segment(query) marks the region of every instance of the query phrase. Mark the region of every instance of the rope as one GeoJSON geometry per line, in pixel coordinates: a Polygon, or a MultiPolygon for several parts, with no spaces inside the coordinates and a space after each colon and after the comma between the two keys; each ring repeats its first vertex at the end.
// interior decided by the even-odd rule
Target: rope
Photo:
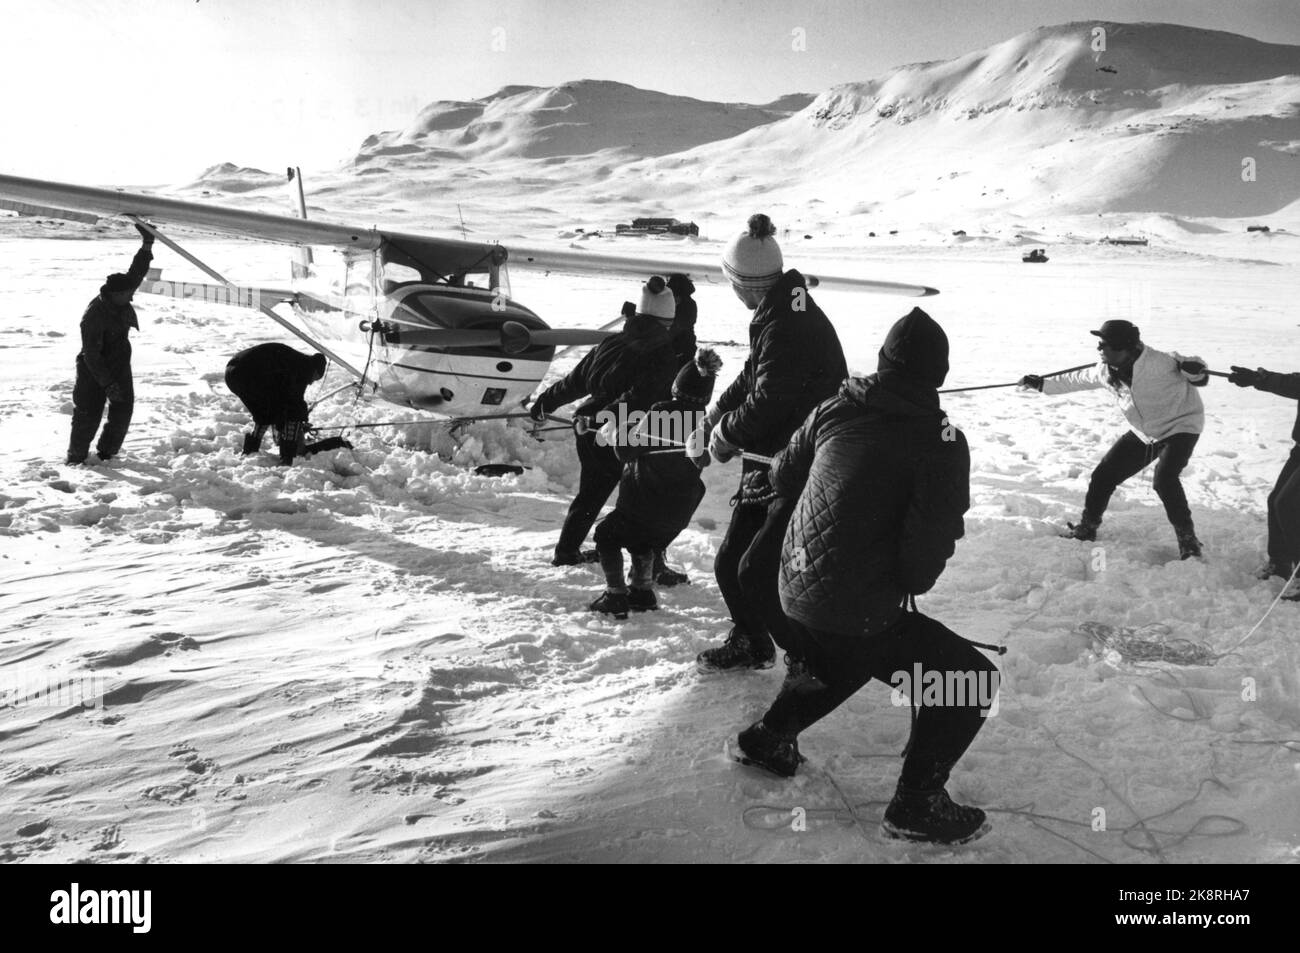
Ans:
{"type": "MultiPolygon", "coordinates": [[[[1020,386],[1020,381],[1010,383],[984,385],[968,387],[944,389],[937,392],[941,394],[967,392],[1020,386]]],[[[1040,375],[1043,379],[1059,376],[1088,368],[1094,366],[1095,362],[1040,375]]]]}
{"type": "Polygon", "coordinates": [[[1223,655],[1230,654],[1252,637],[1272,612],[1294,580],[1300,570],[1300,562],[1297,562],[1288,580],[1264,614],[1246,635],[1223,655]]]}

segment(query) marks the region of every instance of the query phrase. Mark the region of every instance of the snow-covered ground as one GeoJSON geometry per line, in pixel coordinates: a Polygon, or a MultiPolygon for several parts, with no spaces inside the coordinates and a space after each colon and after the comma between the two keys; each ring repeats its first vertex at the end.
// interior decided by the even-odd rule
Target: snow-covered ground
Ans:
{"type": "MultiPolygon", "coordinates": [[[[1205,392],[1208,427],[1185,477],[1206,558],[1182,563],[1147,473],[1118,492],[1096,547],[1055,538],[1056,527],[1077,515],[1089,472],[1123,424],[1101,392],[1052,399],[1011,389],[949,395],[944,404],[973,446],[973,504],[964,541],[922,609],[972,639],[1007,644],[1001,705],[953,776],[952,794],[993,811],[994,832],[969,848],[947,850],[882,842],[875,825],[893,788],[910,718],[874,683],[803,737],[807,768],[783,782],[728,761],[723,746],[772,700],[783,670],[706,678],[694,671],[693,656],[725,634],[728,622],[710,572],[739,468],[709,467],[707,499],[670,554],[693,584],[661,592],[662,610],[617,624],[585,610],[602,586],[594,567],[551,568],[548,559],[577,476],[569,438],[537,443],[520,430],[484,423],[456,443],[438,425],[353,431],[356,447],[283,467],[238,453],[247,417],[219,381],[227,357],[257,340],[292,340],[258,315],[141,296],[135,348],[137,414],[120,461],[83,468],[64,467],[78,317],[106,273],[126,266],[133,244],[18,237],[10,226],[0,259],[0,692],[0,860],[494,860],[987,862],[1295,861],[1300,851],[1300,607],[1281,603],[1246,643],[1208,668],[1106,660],[1078,626],[1165,624],[1171,633],[1227,653],[1257,625],[1280,586],[1252,578],[1264,541],[1263,501],[1287,452],[1295,404],[1214,380],[1205,392]],[[60,676],[103,680],[102,707],[24,702],[15,689],[60,676]],[[474,477],[473,464],[512,460],[532,467],[519,478],[474,477]]],[[[1014,237],[955,243],[940,229],[908,245],[847,244],[817,254],[864,275],[934,284],[943,294],[920,303],[947,328],[953,350],[949,387],[1006,382],[1091,360],[1091,329],[1108,317],[1132,318],[1151,345],[1229,364],[1300,370],[1300,221],[1276,221],[1292,232],[1247,236],[1240,221],[1190,232],[1168,218],[1147,223],[1170,233],[1144,250],[1061,242],[1047,265],[1021,265],[1014,237]]],[[[613,316],[638,283],[515,274],[514,293],[554,324],[596,327],[613,316]]],[[[871,372],[884,330],[915,301],[830,293],[816,295],[840,332],[853,370],[871,372]]],[[[748,315],[726,289],[700,289],[700,339],[722,343],[725,381],[741,368],[748,315]]],[[[204,243],[207,258],[250,279],[286,271],[277,253],[239,243],[204,243]]],[[[316,425],[405,418],[403,410],[335,396],[315,410],[316,425]]],[[[791,240],[786,263],[811,270],[819,260],[791,240]]]]}

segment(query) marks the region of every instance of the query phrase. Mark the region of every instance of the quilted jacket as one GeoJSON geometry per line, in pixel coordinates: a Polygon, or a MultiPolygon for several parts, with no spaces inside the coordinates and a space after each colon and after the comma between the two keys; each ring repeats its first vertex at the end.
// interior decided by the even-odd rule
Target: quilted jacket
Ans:
{"type": "Polygon", "coordinates": [[[882,374],[846,380],[836,396],[818,406],[771,465],[771,484],[781,496],[798,498],[783,544],[780,575],[780,599],[786,614],[809,627],[843,634],[873,635],[897,620],[905,595],[925,593],[933,586],[964,532],[963,516],[969,507],[969,451],[964,435],[947,421],[934,388],[904,386],[882,374]]]}
{"type": "MultiPolygon", "coordinates": [[[[723,414],[716,424],[729,443],[756,454],[770,455],[782,450],[811,410],[834,393],[847,375],[846,361],[835,329],[808,292],[806,281],[798,271],[790,270],[768,291],[754,313],[749,329],[750,354],[741,372],[717,400],[715,411],[723,414]]],[[[771,497],[766,465],[746,460],[742,468],[741,502],[760,500],[771,497]]]]}

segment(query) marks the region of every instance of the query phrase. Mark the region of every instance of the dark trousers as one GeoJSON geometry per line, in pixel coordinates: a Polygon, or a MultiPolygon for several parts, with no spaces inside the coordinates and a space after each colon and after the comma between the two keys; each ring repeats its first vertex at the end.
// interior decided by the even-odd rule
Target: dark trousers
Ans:
{"type": "Polygon", "coordinates": [[[812,629],[790,619],[788,624],[798,633],[805,650],[805,659],[815,679],[789,679],[762,719],[769,729],[779,734],[795,735],[826,716],[873,678],[903,690],[917,707],[911,741],[900,778],[902,785],[919,790],[931,790],[944,785],[951,767],[967,749],[987,719],[980,713],[989,709],[997,690],[997,669],[979,650],[942,624],[919,613],[905,613],[892,627],[876,635],[847,635],[812,629]],[[936,697],[922,689],[930,680],[929,672],[954,673],[956,677],[943,676],[944,691],[936,697]],[[922,673],[919,686],[914,688],[918,663],[922,673]]]}
{"type": "Polygon", "coordinates": [[[108,406],[107,420],[99,437],[97,451],[101,458],[110,457],[118,453],[127,433],[133,412],[133,388],[129,370],[123,383],[124,399],[117,401],[108,401],[106,391],[92,376],[79,355],[76,361],[76,375],[73,393],[73,411],[68,456],[69,461],[83,461],[88,455],[90,444],[100,426],[106,402],[108,406]]]}
{"type": "Polygon", "coordinates": [[[1092,473],[1085,501],[1085,514],[1096,520],[1100,520],[1115,489],[1155,460],[1154,488],[1164,507],[1170,523],[1177,529],[1190,527],[1192,523],[1190,510],[1180,477],[1199,439],[1199,434],[1175,434],[1153,444],[1147,444],[1129,430],[1115,443],[1092,473]]]}
{"type": "Polygon", "coordinates": [[[640,588],[649,588],[653,582],[655,557],[666,545],[662,531],[655,531],[630,518],[625,512],[616,508],[596,525],[594,538],[602,569],[606,577],[607,588],[615,592],[627,589],[624,577],[622,552],[625,548],[632,557],[633,585],[640,588]]]}
{"type": "Polygon", "coordinates": [[[1292,451],[1268,499],[1268,558],[1278,567],[1289,573],[1300,559],[1300,445],[1292,451]]]}
{"type": "Polygon", "coordinates": [[[556,553],[571,553],[579,551],[602,508],[618,485],[622,471],[622,464],[617,458],[612,447],[597,445],[595,433],[588,432],[576,436],[576,447],[580,464],[579,487],[566,516],[556,548],[556,553]]]}
{"type": "Polygon", "coordinates": [[[781,552],[785,532],[793,511],[795,501],[778,497],[768,504],[739,503],[735,505],[729,526],[715,558],[715,577],[736,631],[744,633],[757,649],[770,648],[773,641],[785,651],[797,657],[802,654],[797,633],[792,630],[780,604],[778,584],[781,552]]]}

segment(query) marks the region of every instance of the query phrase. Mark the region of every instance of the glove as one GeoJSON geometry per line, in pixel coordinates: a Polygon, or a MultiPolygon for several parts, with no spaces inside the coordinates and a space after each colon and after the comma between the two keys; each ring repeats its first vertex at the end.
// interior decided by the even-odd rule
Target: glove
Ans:
{"type": "Polygon", "coordinates": [[[540,396],[533,401],[529,409],[529,415],[534,422],[541,423],[547,422],[547,415],[545,405],[540,396]]]}
{"type": "Polygon", "coordinates": [[[619,428],[616,420],[610,420],[597,431],[596,441],[599,446],[613,447],[619,444],[619,428]]]}
{"type": "Polygon", "coordinates": [[[1228,380],[1239,387],[1256,387],[1263,381],[1264,375],[1268,373],[1261,368],[1253,371],[1244,367],[1232,366],[1228,380]]]}
{"type": "Polygon", "coordinates": [[[725,463],[740,453],[740,449],[729,442],[723,434],[721,427],[713,429],[709,437],[708,449],[711,456],[720,463],[725,463]]]}
{"type": "Polygon", "coordinates": [[[592,417],[579,415],[574,415],[572,422],[575,434],[582,435],[590,431],[594,428],[594,421],[592,417]]]}
{"type": "Polygon", "coordinates": [[[704,422],[688,436],[685,451],[687,458],[701,470],[707,467],[711,462],[711,457],[708,450],[710,431],[708,424],[704,422]]]}
{"type": "Polygon", "coordinates": [[[1204,374],[1207,369],[1206,365],[1198,359],[1190,358],[1179,362],[1178,369],[1183,372],[1198,376],[1204,374]]]}
{"type": "Polygon", "coordinates": [[[1019,386],[1026,389],[1030,389],[1041,392],[1043,388],[1044,378],[1038,375],[1025,375],[1019,382],[1019,386]]]}
{"type": "Polygon", "coordinates": [[[155,239],[154,235],[142,226],[136,223],[134,227],[141,236],[143,244],[147,246],[154,244],[155,239]]]}
{"type": "Polygon", "coordinates": [[[634,316],[636,312],[636,305],[632,302],[626,301],[622,304],[620,313],[622,317],[626,318],[634,316]]]}

